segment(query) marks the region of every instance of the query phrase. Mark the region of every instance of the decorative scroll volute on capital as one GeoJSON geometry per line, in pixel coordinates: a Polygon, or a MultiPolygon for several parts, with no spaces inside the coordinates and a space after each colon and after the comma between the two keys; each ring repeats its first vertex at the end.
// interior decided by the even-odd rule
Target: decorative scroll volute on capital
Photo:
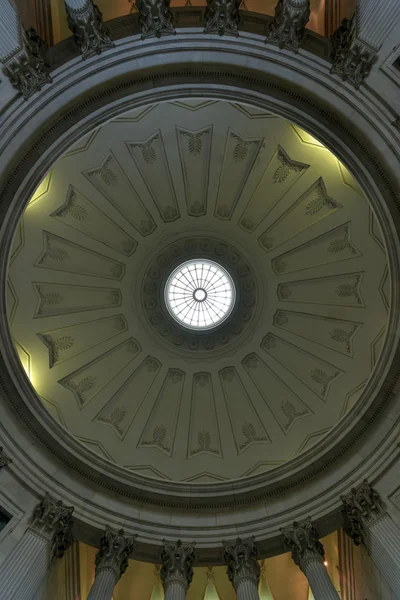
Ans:
{"type": "Polygon", "coordinates": [[[284,539],[284,543],[291,551],[294,562],[304,571],[309,560],[322,562],[324,558],[324,551],[323,546],[319,541],[319,536],[310,519],[310,517],[300,522],[294,522],[292,526],[281,529],[284,539]]]}
{"type": "Polygon", "coordinates": [[[343,503],[342,512],[344,520],[343,528],[346,534],[351,537],[356,545],[366,542],[366,535],[365,528],[372,524],[373,521],[383,515],[383,510],[380,497],[376,491],[375,492],[366,479],[360,485],[352,489],[350,493],[340,497],[343,503]]]}
{"type": "Polygon", "coordinates": [[[345,18],[339,27],[332,35],[333,52],[332,53],[333,65],[330,72],[341,76],[344,81],[348,81],[357,89],[369,74],[375,58],[375,51],[362,42],[356,39],[356,13],[350,20],[345,18]]]}
{"type": "Polygon", "coordinates": [[[63,504],[61,500],[56,500],[46,493],[45,497],[37,506],[34,512],[31,528],[37,532],[51,540],[51,554],[52,558],[61,558],[73,541],[72,528],[73,524],[72,515],[75,507],[68,507],[63,504]]]}
{"type": "Polygon", "coordinates": [[[258,585],[260,574],[260,566],[257,560],[258,553],[254,536],[250,538],[243,540],[239,538],[234,542],[223,542],[224,548],[224,558],[228,566],[227,571],[228,576],[234,587],[236,589],[241,580],[246,579],[251,579],[258,585]]]}
{"type": "Polygon", "coordinates": [[[12,459],[10,458],[4,453],[3,448],[4,447],[0,447],[0,469],[6,466],[12,462],[12,459]]]}
{"type": "Polygon", "coordinates": [[[163,584],[165,590],[171,582],[180,583],[184,588],[186,592],[193,578],[193,564],[195,559],[194,548],[195,544],[183,544],[180,539],[175,543],[170,543],[163,539],[163,548],[161,554],[162,567],[160,573],[163,584]]]}
{"type": "Polygon", "coordinates": [[[152,36],[159,37],[164,34],[175,34],[173,16],[170,7],[170,0],[136,0],[136,7],[139,14],[138,21],[142,35],[142,39],[152,36]]]}
{"type": "Polygon", "coordinates": [[[239,7],[241,3],[241,0],[207,0],[207,6],[205,16],[205,33],[218,33],[220,36],[226,33],[238,36],[239,34],[238,30],[240,18],[239,15],[239,7]]]}
{"type": "Polygon", "coordinates": [[[310,0],[278,0],[275,11],[275,16],[270,26],[266,39],[266,43],[270,42],[275,43],[281,48],[287,48],[297,53],[301,42],[305,33],[305,28],[310,16],[310,0]]]}
{"type": "Polygon", "coordinates": [[[96,568],[96,573],[103,569],[108,569],[113,570],[118,580],[128,568],[128,558],[134,548],[136,536],[130,537],[124,536],[124,530],[114,531],[108,524],[100,542],[100,548],[96,556],[95,562],[96,568]]]}
{"type": "Polygon", "coordinates": [[[110,48],[114,46],[107,29],[103,24],[102,15],[97,5],[93,4],[93,0],[86,0],[81,9],[72,8],[69,4],[68,0],[66,0],[65,4],[68,20],[68,26],[74,36],[75,42],[79,48],[84,59],[95,54],[100,54],[102,50],[110,48]]]}

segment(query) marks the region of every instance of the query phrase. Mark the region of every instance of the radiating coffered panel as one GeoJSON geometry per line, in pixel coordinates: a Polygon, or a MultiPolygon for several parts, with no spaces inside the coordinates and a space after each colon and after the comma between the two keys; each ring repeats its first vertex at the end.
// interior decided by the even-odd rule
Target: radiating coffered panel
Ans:
{"type": "Polygon", "coordinates": [[[253,353],[244,359],[243,364],[256,387],[259,393],[263,398],[279,424],[285,433],[289,432],[293,425],[298,419],[307,417],[313,413],[301,399],[298,395],[293,392],[287,385],[257,354],[253,353]]]}
{"type": "Polygon", "coordinates": [[[365,307],[361,291],[362,287],[363,273],[351,273],[347,274],[296,281],[292,281],[285,284],[279,284],[278,289],[278,296],[281,301],[302,303],[365,307]]]}
{"type": "Polygon", "coordinates": [[[157,131],[143,142],[128,142],[127,144],[138,171],[144,180],[154,202],[163,221],[168,222],[175,221],[180,216],[173,182],[171,176],[170,170],[161,131],[157,131]]]}
{"type": "Polygon", "coordinates": [[[146,397],[146,395],[153,383],[156,377],[161,365],[157,360],[149,355],[134,371],[96,417],[96,421],[112,428],[115,433],[122,439],[125,437],[136,414],[146,397]]]}
{"type": "Polygon", "coordinates": [[[218,189],[218,194],[215,212],[215,216],[220,219],[227,220],[231,219],[243,189],[259,152],[263,139],[259,137],[255,138],[249,138],[242,136],[234,130],[229,129],[227,133],[226,142],[218,189]]]}
{"type": "Polygon", "coordinates": [[[337,319],[327,316],[318,316],[306,313],[283,310],[279,310],[275,313],[273,322],[275,326],[323,346],[353,357],[353,343],[354,337],[362,326],[360,323],[337,319]]]}
{"type": "Polygon", "coordinates": [[[61,362],[71,359],[84,351],[126,331],[127,329],[127,323],[123,315],[116,315],[116,316],[100,319],[43,332],[37,334],[39,338],[48,349],[49,357],[49,368],[53,367],[61,362]]]}
{"type": "Polygon", "coordinates": [[[268,252],[276,248],[288,240],[297,235],[304,230],[312,226],[319,221],[330,216],[332,213],[341,208],[341,204],[329,196],[322,178],[316,182],[295,201],[262,235],[259,239],[261,246],[268,252]]]}
{"type": "Polygon", "coordinates": [[[308,167],[308,165],[292,160],[287,153],[282,147],[278,146],[271,158],[240,220],[240,225],[246,232],[252,232],[262,221],[269,213],[279,201],[295,184],[308,167]]]}
{"type": "Polygon", "coordinates": [[[80,409],[84,407],[90,401],[128,366],[141,352],[141,348],[138,342],[131,338],[114,347],[79,369],[71,373],[58,382],[69,390],[74,395],[80,409]]]}
{"type": "Polygon", "coordinates": [[[192,389],[192,394],[190,416],[190,424],[188,454],[189,458],[205,453],[215,456],[222,457],[222,452],[214,398],[214,389],[210,373],[197,373],[193,376],[192,389]]]}
{"type": "Polygon", "coordinates": [[[287,252],[276,257],[272,261],[272,266],[276,274],[284,274],[303,270],[318,266],[336,262],[355,257],[360,256],[360,253],[351,240],[351,224],[347,223],[343,225],[327,232],[287,252]]]}
{"type": "Polygon", "coordinates": [[[44,317],[60,315],[70,313],[77,313],[99,309],[117,307],[121,305],[122,294],[119,288],[113,288],[86,286],[69,285],[41,282],[33,282],[33,286],[38,298],[37,305],[34,312],[34,317],[44,317]]]}
{"type": "Polygon", "coordinates": [[[207,204],[212,138],[212,126],[194,132],[177,127],[177,136],[179,148],[182,171],[184,181],[187,210],[188,214],[195,217],[204,216],[207,212],[207,204]]]}
{"type": "Polygon", "coordinates": [[[155,223],[150,214],[143,204],[127,175],[112,152],[108,152],[106,156],[99,167],[88,170],[84,173],[87,178],[105,197],[114,207],[118,211],[133,225],[142,236],[150,235],[156,227],[155,223]]]}
{"type": "Polygon", "coordinates": [[[137,242],[131,237],[111,219],[77,190],[71,186],[68,191],[67,197],[65,203],[51,215],[86,235],[129,257],[135,250],[137,246],[137,242]]]}
{"type": "Polygon", "coordinates": [[[125,265],[122,263],[66,239],[45,231],[43,237],[44,250],[42,251],[35,264],[36,266],[79,274],[109,279],[120,280],[123,278],[125,271],[125,265]]]}
{"type": "Polygon", "coordinates": [[[171,456],[173,451],[176,432],[185,379],[185,372],[175,369],[170,369],[165,378],[142,434],[139,446],[144,447],[155,447],[171,456]]]}
{"type": "Polygon", "coordinates": [[[243,384],[242,380],[234,367],[227,367],[219,373],[228,413],[238,453],[241,453],[253,444],[260,443],[272,443],[253,404],[251,398],[243,384]]]}
{"type": "Polygon", "coordinates": [[[22,365],[48,412],[72,435],[102,459],[114,462],[139,476],[210,485],[275,469],[307,450],[323,446],[325,435],[339,424],[342,416],[364,401],[374,374],[380,372],[388,342],[387,329],[393,284],[385,249],[385,236],[357,181],[329,150],[307,132],[264,109],[203,98],[184,99],[140,107],[121,114],[85,136],[54,164],[35,192],[14,235],[8,270],[7,312],[13,339],[22,365]],[[173,323],[165,306],[164,283],[179,263],[195,258],[217,261],[231,274],[238,296],[233,312],[221,328],[199,334],[173,323]]]}
{"type": "Polygon", "coordinates": [[[312,391],[318,395],[321,399],[326,400],[330,389],[331,384],[343,375],[343,371],[332,365],[320,359],[317,354],[312,354],[270,333],[263,338],[261,345],[262,349],[269,353],[272,357],[280,363],[290,372],[301,381],[312,391]]]}

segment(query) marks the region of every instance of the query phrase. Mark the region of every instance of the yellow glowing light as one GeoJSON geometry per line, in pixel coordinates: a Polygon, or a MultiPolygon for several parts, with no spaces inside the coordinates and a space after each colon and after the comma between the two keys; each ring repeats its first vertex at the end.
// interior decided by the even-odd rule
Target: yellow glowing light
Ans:
{"type": "Polygon", "coordinates": [[[34,193],[30,201],[29,202],[28,207],[30,207],[34,204],[49,191],[50,186],[52,177],[52,172],[50,171],[45,177],[40,184],[34,193]]]}
{"type": "Polygon", "coordinates": [[[325,145],[308,133],[300,128],[300,127],[293,125],[292,125],[299,138],[300,138],[303,143],[321,147],[322,148],[326,148],[325,145]]]}
{"type": "Polygon", "coordinates": [[[324,564],[327,568],[328,564],[328,561],[324,561],[324,564]]]}

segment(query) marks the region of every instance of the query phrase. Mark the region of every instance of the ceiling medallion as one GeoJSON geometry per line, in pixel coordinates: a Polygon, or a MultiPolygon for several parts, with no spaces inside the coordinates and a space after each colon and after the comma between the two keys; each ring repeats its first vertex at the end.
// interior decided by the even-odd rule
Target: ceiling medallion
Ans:
{"type": "Polygon", "coordinates": [[[158,254],[147,268],[143,281],[142,295],[144,308],[150,326],[167,342],[176,348],[198,352],[206,352],[224,347],[236,340],[250,324],[256,307],[257,288],[255,275],[247,261],[237,250],[226,243],[214,238],[198,237],[174,242],[158,254]]]}
{"type": "Polygon", "coordinates": [[[210,330],[222,324],[230,315],[234,306],[236,297],[236,289],[232,278],[226,269],[217,262],[204,259],[193,259],[183,263],[173,270],[166,283],[164,290],[165,304],[171,315],[179,324],[193,331],[200,331],[210,330]]]}

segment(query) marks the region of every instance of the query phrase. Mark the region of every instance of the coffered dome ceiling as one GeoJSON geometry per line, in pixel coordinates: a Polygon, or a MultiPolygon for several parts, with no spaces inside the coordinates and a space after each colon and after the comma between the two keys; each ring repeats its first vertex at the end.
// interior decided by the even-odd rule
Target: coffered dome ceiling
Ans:
{"type": "Polygon", "coordinates": [[[356,403],[372,373],[384,341],[390,294],[390,280],[383,236],[365,196],[346,168],[317,140],[284,119],[248,106],[216,101],[187,100],[156,105],[123,114],[81,140],[59,160],[35,193],[17,230],[10,260],[8,288],[8,315],[17,350],[35,389],[54,418],[93,451],[127,469],[153,477],[182,481],[215,482],[255,474],[284,463],[321,440],[356,403]],[[179,263],[198,258],[216,261],[228,271],[236,288],[235,308],[219,328],[198,332],[182,328],[164,307],[164,283],[179,263]]]}

